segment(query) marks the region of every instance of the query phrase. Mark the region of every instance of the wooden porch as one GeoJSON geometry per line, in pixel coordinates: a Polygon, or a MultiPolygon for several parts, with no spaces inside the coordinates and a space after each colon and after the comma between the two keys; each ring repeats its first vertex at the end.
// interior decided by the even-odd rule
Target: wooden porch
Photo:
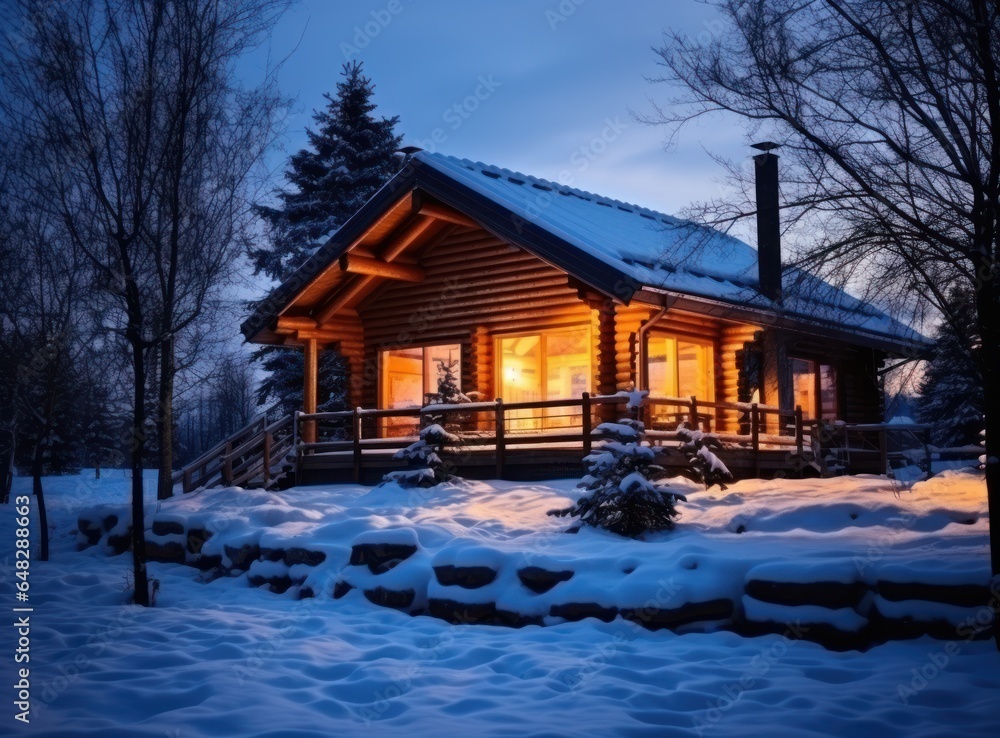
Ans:
{"type": "MultiPolygon", "coordinates": [[[[419,427],[437,421],[461,439],[441,455],[461,477],[484,479],[534,480],[581,476],[584,457],[604,442],[591,435],[597,424],[626,415],[624,396],[582,394],[580,398],[516,403],[487,402],[405,409],[367,409],[330,413],[297,414],[297,433],[307,432],[317,442],[296,442],[296,479],[299,484],[338,482],[376,483],[389,471],[404,468],[405,462],[393,458],[395,452],[416,440],[419,427]],[[409,420],[411,433],[399,433],[409,420]]],[[[646,424],[646,441],[661,450],[658,463],[670,470],[687,464],[678,449],[677,427],[682,423],[688,427],[714,433],[726,448],[720,455],[736,478],[824,476],[841,473],[882,473],[891,468],[892,457],[906,446],[926,447],[923,437],[913,437],[910,443],[892,442],[893,433],[881,426],[858,427],[806,420],[800,407],[788,412],[769,405],[709,402],[692,398],[650,397],[637,416],[646,424]],[[727,433],[718,428],[734,428],[727,433]]]]}
{"type": "MultiPolygon", "coordinates": [[[[599,423],[627,415],[625,395],[583,395],[579,398],[515,403],[496,401],[397,409],[363,409],[324,413],[301,413],[271,422],[259,419],[173,475],[176,488],[182,492],[216,486],[276,487],[335,482],[378,483],[387,472],[405,467],[405,462],[393,458],[394,453],[417,440],[420,427],[437,422],[459,437],[459,441],[441,454],[459,476],[474,479],[536,480],[582,476],[584,456],[604,443],[592,435],[599,423]]],[[[637,416],[646,424],[646,441],[661,450],[657,462],[670,471],[687,464],[678,450],[678,425],[714,433],[725,448],[719,455],[737,479],[822,476],[849,473],[887,473],[896,464],[930,459],[925,426],[857,425],[805,419],[801,407],[790,411],[759,404],[707,402],[694,398],[649,397],[637,416]]]]}

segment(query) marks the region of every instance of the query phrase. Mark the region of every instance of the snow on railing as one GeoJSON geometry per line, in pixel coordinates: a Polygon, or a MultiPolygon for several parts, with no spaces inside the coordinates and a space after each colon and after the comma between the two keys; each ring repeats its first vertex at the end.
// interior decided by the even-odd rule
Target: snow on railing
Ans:
{"type": "Polygon", "coordinates": [[[700,400],[695,397],[648,397],[642,407],[630,409],[630,394],[598,395],[583,393],[581,397],[509,403],[500,398],[490,402],[435,404],[402,408],[356,408],[352,410],[296,415],[299,425],[340,422],[341,426],[324,438],[314,430],[306,437],[318,439],[309,443],[297,442],[297,454],[352,452],[354,460],[354,477],[360,479],[365,450],[401,448],[416,435],[417,429],[428,422],[441,422],[455,431],[464,446],[488,448],[495,454],[498,476],[502,476],[506,452],[511,445],[567,443],[578,444],[584,455],[590,453],[593,442],[594,412],[608,418],[615,413],[627,413],[645,421],[651,439],[662,441],[676,440],[676,427],[682,423],[691,428],[715,432],[721,441],[748,446],[756,455],[763,446],[793,447],[800,457],[804,454],[807,435],[812,448],[811,427],[806,429],[801,408],[782,410],[777,407],[752,403],[728,403],[700,400]],[[713,427],[722,420],[744,432],[718,433],[713,427]]]}

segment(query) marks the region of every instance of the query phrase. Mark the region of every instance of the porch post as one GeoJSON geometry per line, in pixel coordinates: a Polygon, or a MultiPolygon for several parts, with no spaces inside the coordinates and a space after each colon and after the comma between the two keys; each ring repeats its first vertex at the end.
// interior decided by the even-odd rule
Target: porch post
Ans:
{"type": "MultiPolygon", "coordinates": [[[[303,412],[308,414],[317,413],[318,379],[318,343],[316,338],[305,338],[304,343],[304,377],[303,412]]],[[[302,428],[302,441],[306,443],[315,443],[317,436],[315,420],[303,421],[302,428]]]]}

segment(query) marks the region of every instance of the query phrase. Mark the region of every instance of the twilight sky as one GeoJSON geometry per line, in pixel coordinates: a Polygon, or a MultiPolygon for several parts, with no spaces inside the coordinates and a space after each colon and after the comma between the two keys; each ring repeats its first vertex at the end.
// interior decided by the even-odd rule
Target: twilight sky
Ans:
{"type": "Polygon", "coordinates": [[[510,0],[491,2],[484,0],[304,0],[283,17],[267,49],[246,61],[243,71],[250,82],[269,54],[272,60],[288,57],[278,77],[283,94],[297,98],[284,140],[284,152],[275,156],[274,165],[280,172],[287,154],[305,145],[304,127],[312,124],[311,112],[324,104],[322,93],[334,90],[343,62],[360,58],[376,86],[375,100],[382,115],[399,115],[405,143],[507,167],[670,213],[716,193],[722,172],[705,149],[735,158],[751,155],[743,130],[731,121],[720,119],[689,127],[670,151],[663,150],[664,130],[634,121],[629,111],[651,112],[650,98],[664,103],[671,91],[663,84],[651,84],[644,78],[659,75],[652,46],[660,46],[663,28],[672,27],[695,35],[719,30],[718,15],[695,0],[625,0],[510,0]]]}

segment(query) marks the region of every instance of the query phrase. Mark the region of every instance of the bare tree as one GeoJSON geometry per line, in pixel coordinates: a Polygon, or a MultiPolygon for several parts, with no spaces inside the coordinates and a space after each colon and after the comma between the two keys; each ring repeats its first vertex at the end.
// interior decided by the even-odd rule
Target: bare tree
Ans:
{"type": "MultiPolygon", "coordinates": [[[[724,33],[708,41],[698,41],[670,32],[658,53],[667,71],[660,80],[675,85],[678,93],[655,117],[675,135],[686,121],[720,111],[744,120],[753,136],[772,137],[784,146],[784,220],[808,233],[797,254],[802,265],[831,276],[910,298],[910,305],[932,305],[946,321],[957,321],[946,297],[954,287],[975,293],[980,341],[974,350],[985,393],[987,458],[986,474],[991,520],[1000,519],[1000,414],[989,409],[1000,407],[1000,288],[997,261],[1000,250],[1000,142],[995,126],[1000,122],[1000,4],[986,0],[815,0],[720,0],[714,4],[726,22],[724,33]]],[[[719,223],[752,213],[737,200],[708,207],[719,223]]],[[[1000,576],[1000,525],[991,525],[992,572],[1000,576]]]]}
{"type": "Polygon", "coordinates": [[[255,398],[257,380],[250,356],[239,349],[221,350],[215,357],[202,357],[199,367],[197,383],[191,382],[179,406],[178,423],[181,451],[188,460],[193,459],[223,438],[229,436],[248,425],[257,414],[255,398]]]}
{"type": "MultiPolygon", "coordinates": [[[[33,493],[38,504],[41,561],[48,558],[49,541],[42,475],[76,470],[86,438],[86,421],[80,407],[93,397],[93,383],[84,375],[94,353],[88,334],[91,328],[84,308],[85,271],[82,256],[72,248],[58,224],[53,224],[45,210],[33,208],[30,200],[15,191],[7,191],[1,227],[5,267],[0,278],[0,322],[3,328],[0,343],[8,369],[1,389],[6,424],[12,433],[27,439],[20,452],[10,450],[10,458],[31,469],[33,493]]],[[[25,161],[13,150],[3,151],[4,167],[8,172],[17,172],[25,161]]]]}
{"type": "Polygon", "coordinates": [[[22,147],[33,156],[36,188],[85,258],[114,308],[106,317],[106,327],[119,333],[129,347],[132,370],[132,543],[136,603],[149,605],[145,560],[142,469],[147,420],[144,399],[150,348],[159,348],[160,406],[155,421],[162,427],[160,493],[169,493],[174,337],[199,319],[231,258],[244,246],[239,240],[248,221],[244,197],[252,171],[270,141],[273,118],[278,102],[271,79],[256,90],[245,90],[235,82],[234,61],[260,41],[287,3],[283,0],[73,0],[44,6],[24,0],[20,5],[23,44],[8,51],[3,78],[5,101],[15,107],[22,147]]]}

